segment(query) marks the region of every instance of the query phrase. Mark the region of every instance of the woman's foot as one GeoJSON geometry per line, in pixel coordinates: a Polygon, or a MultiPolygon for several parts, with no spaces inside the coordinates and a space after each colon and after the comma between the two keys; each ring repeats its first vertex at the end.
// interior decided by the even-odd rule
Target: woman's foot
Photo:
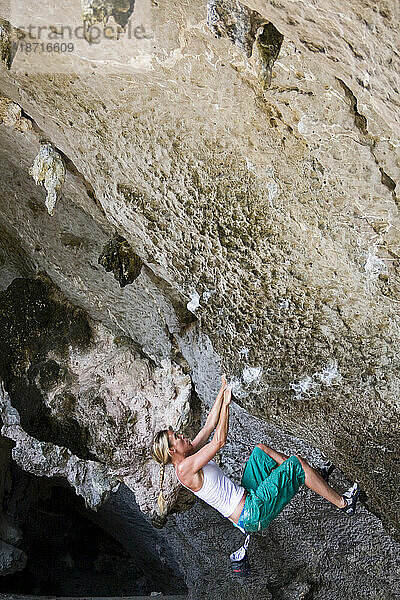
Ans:
{"type": "Polygon", "coordinates": [[[358,498],[360,493],[360,489],[359,485],[356,481],[352,487],[343,494],[343,497],[346,502],[346,506],[339,508],[339,510],[350,516],[354,514],[358,498]]]}

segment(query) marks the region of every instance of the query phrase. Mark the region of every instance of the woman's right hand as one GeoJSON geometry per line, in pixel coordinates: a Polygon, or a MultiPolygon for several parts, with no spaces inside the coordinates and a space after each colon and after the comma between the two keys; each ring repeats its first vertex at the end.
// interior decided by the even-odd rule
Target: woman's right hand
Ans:
{"type": "Polygon", "coordinates": [[[231,387],[227,387],[224,392],[224,404],[229,405],[231,402],[232,389],[231,387]]]}

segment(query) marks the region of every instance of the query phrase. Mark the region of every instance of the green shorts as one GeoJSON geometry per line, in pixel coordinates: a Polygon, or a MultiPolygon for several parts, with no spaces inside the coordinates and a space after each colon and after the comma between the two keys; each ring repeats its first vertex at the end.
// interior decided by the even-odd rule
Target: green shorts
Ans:
{"type": "Polygon", "coordinates": [[[265,529],[291,500],[305,480],[305,474],[299,459],[295,456],[290,457],[278,466],[274,460],[259,447],[255,447],[244,469],[241,484],[248,492],[240,519],[238,524],[242,526],[246,532],[253,532],[265,529]]]}

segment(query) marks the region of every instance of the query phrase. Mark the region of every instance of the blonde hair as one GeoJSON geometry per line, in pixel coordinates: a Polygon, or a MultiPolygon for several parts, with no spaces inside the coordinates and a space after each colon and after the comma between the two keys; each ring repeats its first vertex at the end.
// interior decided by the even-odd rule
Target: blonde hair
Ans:
{"type": "Polygon", "coordinates": [[[161,430],[155,435],[151,450],[152,457],[160,464],[160,478],[159,482],[160,490],[158,498],[158,505],[161,516],[166,514],[166,504],[162,489],[164,478],[165,466],[171,462],[171,456],[169,451],[168,430],[161,430]]]}

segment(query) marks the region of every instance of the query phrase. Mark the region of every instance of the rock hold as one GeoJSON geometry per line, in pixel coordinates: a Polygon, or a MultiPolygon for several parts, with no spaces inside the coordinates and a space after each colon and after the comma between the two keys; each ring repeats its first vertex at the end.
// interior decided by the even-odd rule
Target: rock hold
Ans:
{"type": "Polygon", "coordinates": [[[8,98],[4,97],[0,97],[0,123],[4,123],[6,126],[11,127],[21,132],[27,131],[32,129],[32,122],[28,119],[22,116],[21,107],[17,104],[8,98]]]}
{"type": "Polygon", "coordinates": [[[207,24],[217,37],[228,37],[232,42],[243,50],[249,58],[252,55],[253,47],[256,37],[256,33],[260,26],[266,23],[266,19],[237,0],[209,0],[207,4],[207,24]]]}
{"type": "Polygon", "coordinates": [[[104,246],[102,253],[97,262],[104,267],[107,272],[113,271],[114,275],[122,288],[132,283],[140,274],[142,268],[143,262],[135,253],[127,241],[122,236],[115,234],[113,238],[104,246]]]}
{"type": "Polygon", "coordinates": [[[0,17],[0,57],[1,59],[8,69],[10,69],[18,49],[18,40],[23,37],[24,33],[11,25],[8,21],[0,17]]]}
{"type": "Polygon", "coordinates": [[[34,179],[36,184],[41,184],[45,187],[47,194],[45,203],[50,215],[54,215],[55,205],[60,191],[65,179],[66,171],[61,155],[54,149],[50,143],[45,143],[41,145],[39,152],[35,158],[34,163],[29,173],[34,179]]]}

